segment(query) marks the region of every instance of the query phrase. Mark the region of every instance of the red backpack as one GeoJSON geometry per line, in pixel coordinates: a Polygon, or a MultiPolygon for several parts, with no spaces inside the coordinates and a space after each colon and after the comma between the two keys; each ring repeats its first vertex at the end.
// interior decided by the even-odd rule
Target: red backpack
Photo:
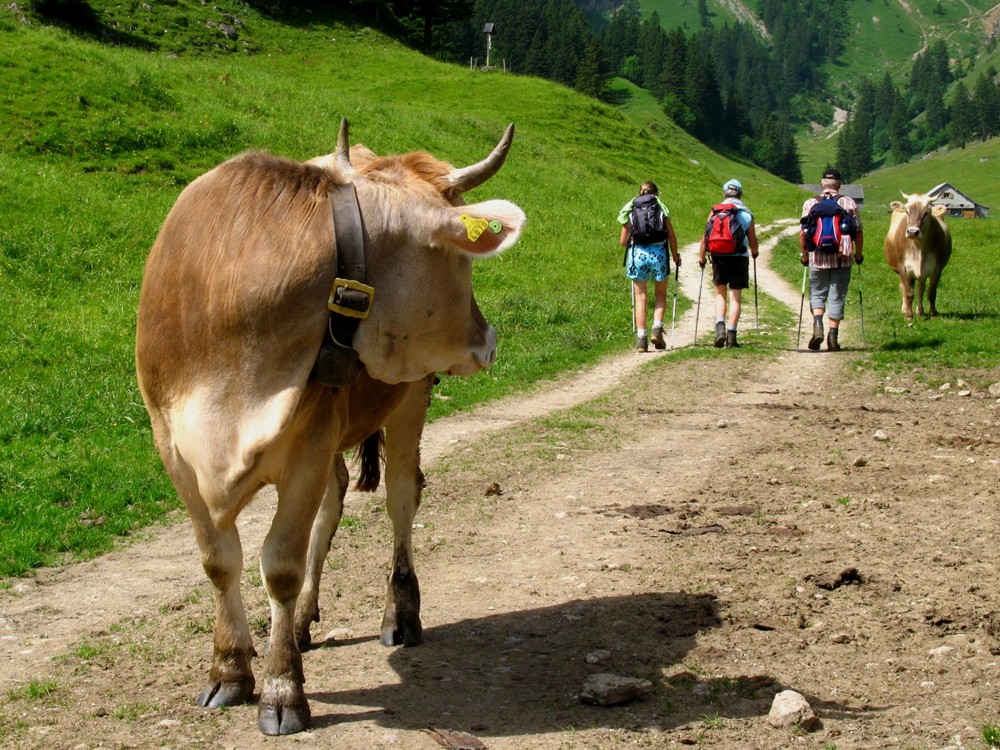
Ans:
{"type": "Polygon", "coordinates": [[[744,251],[744,241],[746,233],[739,221],[738,216],[739,208],[732,203],[722,203],[712,206],[712,212],[707,223],[705,233],[706,249],[713,254],[732,254],[744,251]]]}

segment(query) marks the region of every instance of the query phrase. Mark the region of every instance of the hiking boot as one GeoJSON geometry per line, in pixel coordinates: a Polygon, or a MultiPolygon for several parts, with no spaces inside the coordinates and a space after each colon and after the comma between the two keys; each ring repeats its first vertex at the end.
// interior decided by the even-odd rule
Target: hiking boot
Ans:
{"type": "Polygon", "coordinates": [[[726,333],[726,348],[737,348],[741,346],[737,340],[737,334],[736,330],[728,330],[726,333]]]}
{"type": "Polygon", "coordinates": [[[808,344],[808,349],[815,351],[819,350],[824,338],[824,328],[822,322],[814,322],[813,332],[808,344]]]}
{"type": "Polygon", "coordinates": [[[841,347],[838,341],[838,329],[831,328],[827,337],[827,347],[828,351],[840,351],[841,347]]]}
{"type": "Polygon", "coordinates": [[[636,351],[640,353],[644,353],[648,351],[648,342],[647,338],[644,334],[643,336],[637,336],[636,347],[636,351]]]}
{"type": "Polygon", "coordinates": [[[723,348],[726,344],[727,336],[725,323],[720,321],[716,323],[714,345],[717,348],[723,348]]]}
{"type": "Polygon", "coordinates": [[[650,340],[658,351],[666,348],[666,343],[663,336],[663,326],[654,326],[652,330],[652,335],[650,340]]]}

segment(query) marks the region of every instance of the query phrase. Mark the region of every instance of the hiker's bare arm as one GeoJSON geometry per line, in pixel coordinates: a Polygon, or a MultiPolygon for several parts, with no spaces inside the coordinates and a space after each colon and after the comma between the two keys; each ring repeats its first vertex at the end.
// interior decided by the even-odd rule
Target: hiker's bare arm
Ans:
{"type": "Polygon", "coordinates": [[[668,236],[668,242],[670,250],[675,262],[678,267],[681,263],[680,257],[678,251],[678,246],[677,241],[671,220],[667,219],[665,223],[668,236]]]}
{"type": "Polygon", "coordinates": [[[747,235],[749,248],[753,257],[756,258],[758,255],[758,251],[759,243],[756,234],[755,221],[752,219],[749,226],[747,235]]]}
{"type": "Polygon", "coordinates": [[[625,248],[628,244],[630,233],[629,228],[627,224],[622,225],[620,237],[620,245],[625,248]]]}

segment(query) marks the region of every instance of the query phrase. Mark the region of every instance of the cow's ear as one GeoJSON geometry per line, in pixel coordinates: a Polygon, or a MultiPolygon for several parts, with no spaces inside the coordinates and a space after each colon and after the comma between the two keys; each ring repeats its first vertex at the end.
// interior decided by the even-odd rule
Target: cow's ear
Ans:
{"type": "Polygon", "coordinates": [[[447,209],[444,221],[435,228],[433,240],[436,244],[454,247],[477,257],[485,257],[502,252],[517,241],[526,223],[526,216],[518,206],[504,200],[492,200],[480,203],[447,209]]]}
{"type": "Polygon", "coordinates": [[[947,207],[942,204],[935,204],[932,208],[932,215],[936,217],[943,216],[947,211],[947,207]]]}
{"type": "Polygon", "coordinates": [[[899,201],[893,201],[889,204],[894,211],[905,212],[906,206],[899,201]]]}

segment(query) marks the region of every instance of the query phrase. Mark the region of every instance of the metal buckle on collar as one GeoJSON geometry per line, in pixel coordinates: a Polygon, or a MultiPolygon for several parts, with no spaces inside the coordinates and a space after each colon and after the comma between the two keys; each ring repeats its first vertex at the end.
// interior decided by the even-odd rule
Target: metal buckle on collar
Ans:
{"type": "Polygon", "coordinates": [[[374,288],[359,281],[351,279],[337,278],[334,283],[328,301],[328,309],[332,312],[348,317],[364,319],[368,317],[375,292],[374,288]]]}

